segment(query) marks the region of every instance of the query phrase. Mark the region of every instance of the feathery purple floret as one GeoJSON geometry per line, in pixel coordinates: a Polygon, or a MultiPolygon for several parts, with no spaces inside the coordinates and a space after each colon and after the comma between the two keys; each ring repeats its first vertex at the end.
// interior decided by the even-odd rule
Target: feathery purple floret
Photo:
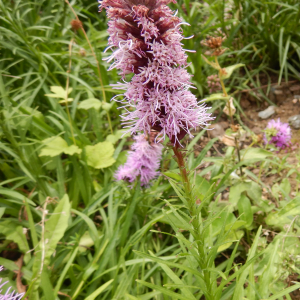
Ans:
{"type": "Polygon", "coordinates": [[[159,168],[163,145],[155,143],[154,142],[151,146],[148,142],[145,135],[139,135],[134,137],[135,141],[131,147],[132,151],[129,151],[127,161],[123,166],[120,166],[115,175],[115,177],[118,181],[125,180],[131,183],[140,177],[140,182],[142,186],[148,185],[150,181],[158,176],[159,174],[158,170],[159,168]]]}
{"type": "Polygon", "coordinates": [[[291,137],[291,129],[288,123],[282,123],[278,117],[277,121],[273,119],[269,121],[265,130],[266,132],[264,135],[264,140],[265,144],[273,144],[277,147],[283,149],[289,146],[290,145],[291,137]]]}
{"type": "MultiPolygon", "coordinates": [[[[24,295],[24,293],[19,294],[14,291],[11,291],[11,287],[10,287],[6,290],[5,294],[2,294],[2,289],[4,285],[8,283],[8,281],[2,283],[2,278],[0,278],[0,300],[21,300],[24,295]]],[[[0,266],[0,272],[4,269],[2,268],[4,267],[0,266]]]]}
{"type": "Polygon", "coordinates": [[[140,132],[149,133],[154,130],[159,132],[158,139],[163,140],[167,135],[173,143],[179,142],[186,134],[192,135],[190,131],[199,126],[205,127],[212,118],[207,112],[205,105],[199,105],[195,96],[189,91],[191,75],[187,71],[187,56],[181,42],[183,38],[180,26],[183,22],[173,12],[167,5],[172,2],[177,3],[173,0],[102,0],[100,4],[100,9],[105,8],[109,19],[108,25],[109,39],[109,45],[108,49],[113,48],[115,52],[106,60],[112,63],[110,69],[117,68],[124,79],[126,74],[135,73],[130,83],[118,84],[117,88],[126,90],[123,101],[126,112],[122,115],[123,123],[131,133],[140,132]]]}

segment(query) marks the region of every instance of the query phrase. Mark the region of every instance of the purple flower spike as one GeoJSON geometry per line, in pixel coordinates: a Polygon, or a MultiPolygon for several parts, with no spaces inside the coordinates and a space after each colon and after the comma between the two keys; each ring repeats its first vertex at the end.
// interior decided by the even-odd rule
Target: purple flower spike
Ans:
{"type": "Polygon", "coordinates": [[[141,187],[142,186],[148,185],[150,181],[159,175],[158,169],[160,164],[160,158],[161,160],[163,145],[154,143],[151,145],[149,144],[145,136],[146,135],[139,135],[134,137],[135,141],[131,147],[132,151],[129,151],[127,162],[122,166],[120,166],[115,175],[115,177],[118,181],[125,180],[131,183],[137,179],[140,176],[141,187]]]}
{"type": "MultiPolygon", "coordinates": [[[[11,289],[11,287],[10,287],[6,290],[5,294],[2,294],[2,289],[4,285],[8,283],[9,282],[3,282],[2,284],[2,278],[0,278],[0,300],[21,300],[24,295],[24,293],[19,294],[14,291],[10,291],[11,289]]],[[[0,266],[0,272],[4,269],[2,268],[4,267],[0,266]]]]}
{"type": "Polygon", "coordinates": [[[273,144],[277,147],[283,149],[291,145],[291,129],[288,123],[282,123],[278,117],[277,121],[273,119],[269,121],[265,130],[264,139],[265,144],[273,144]]]}
{"type": "Polygon", "coordinates": [[[123,100],[125,112],[122,116],[123,123],[130,133],[143,132],[148,134],[153,130],[159,132],[158,141],[164,140],[168,136],[173,143],[178,143],[187,134],[192,137],[191,131],[199,126],[206,127],[212,119],[204,104],[199,105],[196,98],[189,90],[191,86],[191,76],[186,69],[188,67],[186,51],[180,42],[184,39],[180,25],[185,23],[166,5],[172,2],[177,3],[171,0],[102,0],[100,4],[100,9],[105,8],[109,19],[108,26],[108,31],[110,35],[108,42],[110,46],[115,51],[106,60],[112,63],[109,69],[118,68],[125,81],[125,74],[134,73],[131,81],[116,86],[127,91],[123,100]]]}

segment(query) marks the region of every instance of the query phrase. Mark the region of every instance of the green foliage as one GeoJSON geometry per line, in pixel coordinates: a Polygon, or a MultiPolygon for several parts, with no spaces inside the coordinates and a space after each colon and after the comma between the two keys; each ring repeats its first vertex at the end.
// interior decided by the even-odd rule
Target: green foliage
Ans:
{"type": "Polygon", "coordinates": [[[39,156],[47,156],[54,157],[59,155],[63,153],[69,155],[80,154],[82,150],[77,147],[79,146],[74,145],[68,146],[67,142],[63,139],[60,137],[56,137],[52,138],[48,138],[42,141],[42,144],[45,145],[44,149],[43,147],[39,156]]]}
{"type": "MultiPolygon", "coordinates": [[[[189,177],[196,202],[189,206],[190,195],[186,195],[176,162],[167,147],[163,159],[162,175],[149,187],[140,189],[137,182],[131,189],[126,183],[116,183],[113,175],[119,165],[124,163],[131,139],[121,130],[118,103],[108,101],[117,93],[108,85],[119,80],[116,71],[106,72],[107,65],[102,59],[103,51],[107,44],[107,23],[104,13],[97,14],[97,1],[75,1],[71,3],[82,22],[94,51],[95,57],[82,31],[72,32],[70,22],[75,17],[65,1],[17,1],[0,0],[0,111],[0,253],[0,262],[7,270],[6,276],[11,283],[18,268],[13,261],[22,260],[21,283],[26,286],[28,298],[34,300],[79,299],[132,299],[136,300],[195,299],[249,299],[278,299],[298,288],[298,284],[286,288],[286,280],[291,274],[299,273],[299,193],[291,197],[290,175],[300,176],[296,166],[287,166],[286,159],[273,159],[274,153],[260,148],[248,148],[241,151],[241,162],[237,157],[233,147],[228,147],[224,156],[206,156],[218,139],[212,139],[199,154],[187,153],[187,162],[191,170],[189,177]],[[263,195],[264,183],[250,171],[258,163],[270,173],[289,172],[284,179],[274,184],[270,193],[275,199],[271,204],[263,195]],[[275,230],[276,238],[267,241],[266,234],[275,230]],[[225,191],[229,193],[227,201],[222,198],[225,191]],[[194,217],[189,213],[194,208],[194,217]],[[203,162],[210,164],[202,168],[203,162]]],[[[224,78],[229,91],[233,88],[240,90],[259,85],[256,76],[270,68],[277,69],[279,81],[292,75],[299,78],[299,33],[293,29],[299,24],[299,5],[297,1],[276,2],[235,0],[233,4],[234,19],[224,19],[224,1],[207,1],[209,7],[200,1],[178,1],[179,15],[192,26],[183,28],[186,36],[195,35],[194,39],[184,41],[186,48],[197,49],[196,53],[189,53],[190,65],[197,96],[207,95],[206,76],[212,73],[212,61],[207,65],[201,55],[204,51],[199,41],[219,27],[223,28],[228,38],[225,44],[230,59],[220,56],[220,62],[226,66],[224,78]]],[[[217,108],[229,98],[221,92],[205,98],[217,108]]],[[[203,131],[188,144],[187,151],[194,151],[203,131]]]]}
{"type": "Polygon", "coordinates": [[[92,167],[98,169],[106,168],[109,167],[114,164],[115,160],[113,157],[114,151],[113,143],[105,141],[107,142],[101,142],[93,146],[86,146],[85,148],[87,159],[87,164],[92,167]]]}

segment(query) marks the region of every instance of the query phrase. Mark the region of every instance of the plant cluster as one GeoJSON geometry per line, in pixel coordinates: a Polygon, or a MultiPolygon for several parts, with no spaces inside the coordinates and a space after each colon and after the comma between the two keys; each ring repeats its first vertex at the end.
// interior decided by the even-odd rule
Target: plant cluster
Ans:
{"type": "Polygon", "coordinates": [[[281,149],[289,150],[293,142],[290,126],[278,120],[271,120],[261,136],[250,135],[240,121],[239,91],[259,86],[256,76],[270,68],[277,68],[279,79],[296,75],[299,36],[284,19],[288,14],[299,16],[296,1],[280,2],[225,0],[203,2],[184,0],[104,0],[99,2],[100,15],[95,1],[0,1],[1,20],[0,33],[0,179],[0,266],[0,299],[58,300],[63,299],[186,300],[291,299],[291,293],[300,288],[297,282],[300,265],[299,233],[300,227],[299,158],[295,164],[288,163],[289,153],[283,157],[281,149]],[[223,138],[209,138],[209,131],[221,115],[231,123],[223,138]],[[272,38],[264,28],[274,28],[272,38]],[[275,175],[273,182],[269,185],[264,181],[275,175]],[[260,39],[249,39],[253,34],[260,39]],[[244,144],[245,136],[251,140],[244,144]],[[215,147],[222,142],[222,149],[215,147]]]}

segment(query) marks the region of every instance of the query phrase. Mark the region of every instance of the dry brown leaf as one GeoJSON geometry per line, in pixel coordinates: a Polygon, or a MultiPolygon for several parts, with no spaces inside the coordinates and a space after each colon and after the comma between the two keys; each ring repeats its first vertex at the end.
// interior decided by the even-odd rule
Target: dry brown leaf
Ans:
{"type": "Polygon", "coordinates": [[[236,109],[233,103],[233,98],[231,97],[225,106],[223,110],[224,113],[229,116],[233,116],[235,114],[236,110],[236,109]]]}
{"type": "Polygon", "coordinates": [[[220,140],[227,146],[236,146],[235,141],[236,140],[232,137],[227,135],[224,135],[220,140]]]}
{"type": "Polygon", "coordinates": [[[60,292],[58,292],[58,294],[63,296],[67,297],[72,300],[72,297],[64,293],[60,292]]]}

